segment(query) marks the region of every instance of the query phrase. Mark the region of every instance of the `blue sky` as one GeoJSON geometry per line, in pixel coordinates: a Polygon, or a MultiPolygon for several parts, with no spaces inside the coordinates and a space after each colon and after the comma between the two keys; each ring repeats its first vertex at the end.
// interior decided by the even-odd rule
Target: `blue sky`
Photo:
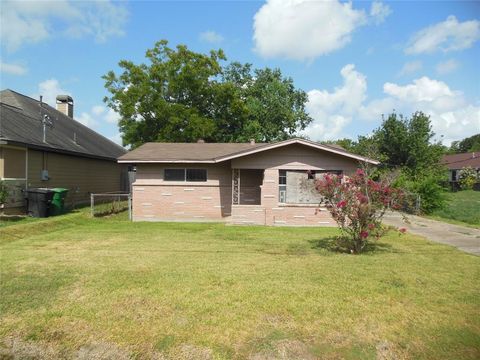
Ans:
{"type": "Polygon", "coordinates": [[[381,123],[381,115],[395,110],[408,116],[418,109],[431,115],[434,130],[445,143],[480,132],[480,1],[449,1],[359,2],[285,0],[231,2],[223,1],[170,2],[164,1],[103,1],[64,1],[1,1],[1,80],[1,89],[7,88],[35,97],[41,94],[51,104],[58,93],[67,93],[73,96],[75,103],[75,118],[93,129],[118,142],[117,116],[106,108],[102,100],[106,94],[101,76],[110,70],[116,70],[120,58],[143,62],[145,50],[161,39],[167,39],[172,47],[181,43],[196,51],[203,52],[222,47],[230,61],[251,62],[256,67],[278,67],[309,95],[308,111],[315,120],[305,133],[315,141],[368,134],[381,123]]]}

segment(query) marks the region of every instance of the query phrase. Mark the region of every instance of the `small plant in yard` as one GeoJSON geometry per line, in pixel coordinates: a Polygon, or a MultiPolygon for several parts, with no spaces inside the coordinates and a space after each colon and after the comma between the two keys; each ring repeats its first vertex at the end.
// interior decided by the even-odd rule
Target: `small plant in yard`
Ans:
{"type": "Polygon", "coordinates": [[[473,189],[474,186],[477,181],[479,181],[478,177],[477,172],[476,170],[469,166],[470,167],[465,167],[460,171],[459,178],[460,187],[464,190],[469,190],[473,189]]]}
{"type": "Polygon", "coordinates": [[[338,246],[350,252],[357,254],[363,251],[369,240],[380,238],[385,232],[381,220],[387,208],[399,208],[402,192],[398,189],[392,188],[388,180],[376,181],[369,178],[363,169],[358,169],[353,176],[345,177],[341,175],[327,174],[316,182],[316,188],[323,197],[327,209],[340,227],[342,234],[338,239],[338,246]]]}
{"type": "Polygon", "coordinates": [[[0,180],[0,206],[4,205],[6,202],[8,195],[8,191],[6,183],[4,181],[0,180]]]}

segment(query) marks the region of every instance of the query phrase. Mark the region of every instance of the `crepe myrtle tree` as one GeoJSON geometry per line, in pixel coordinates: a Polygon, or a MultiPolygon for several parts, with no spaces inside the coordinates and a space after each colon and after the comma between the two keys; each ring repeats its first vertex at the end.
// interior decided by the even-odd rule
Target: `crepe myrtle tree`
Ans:
{"type": "MultiPolygon", "coordinates": [[[[342,249],[354,254],[362,253],[369,241],[380,238],[385,231],[381,221],[383,216],[388,208],[399,209],[402,196],[401,190],[392,188],[388,179],[376,181],[372,180],[363,169],[358,169],[354,175],[346,177],[334,174],[327,174],[322,178],[316,181],[316,188],[323,197],[325,206],[339,226],[342,234],[337,239],[337,245],[342,249]]],[[[406,232],[403,227],[399,233],[406,232]]]]}

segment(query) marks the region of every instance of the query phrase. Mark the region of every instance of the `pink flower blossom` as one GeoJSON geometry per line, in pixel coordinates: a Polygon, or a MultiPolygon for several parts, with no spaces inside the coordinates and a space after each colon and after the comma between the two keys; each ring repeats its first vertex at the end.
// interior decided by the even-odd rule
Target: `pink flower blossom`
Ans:
{"type": "Polygon", "coordinates": [[[364,230],[365,231],[361,231],[360,233],[360,237],[364,239],[365,239],[367,238],[369,234],[368,232],[364,230]]]}
{"type": "Polygon", "coordinates": [[[368,202],[368,198],[363,194],[362,193],[358,193],[357,195],[357,199],[361,202],[359,203],[366,203],[368,202]]]}
{"type": "Polygon", "coordinates": [[[400,228],[398,231],[403,234],[406,233],[407,229],[405,228],[400,228]]]}
{"type": "Polygon", "coordinates": [[[338,202],[336,206],[339,208],[342,208],[346,206],[346,202],[345,200],[341,200],[343,201],[338,202]]]}

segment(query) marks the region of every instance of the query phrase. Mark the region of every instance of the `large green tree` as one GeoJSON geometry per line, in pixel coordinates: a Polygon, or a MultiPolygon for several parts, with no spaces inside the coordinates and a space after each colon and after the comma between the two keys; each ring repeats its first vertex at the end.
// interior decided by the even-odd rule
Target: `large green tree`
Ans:
{"type": "Polygon", "coordinates": [[[400,167],[410,172],[413,177],[420,176],[437,168],[443,152],[443,148],[440,143],[433,141],[434,132],[432,131],[430,117],[421,112],[416,112],[409,118],[404,117],[395,113],[390,114],[382,123],[380,127],[374,131],[373,139],[376,144],[379,153],[384,156],[384,161],[388,167],[400,167]]]}
{"type": "Polygon", "coordinates": [[[292,136],[299,130],[303,130],[313,119],[305,112],[305,104],[308,100],[307,94],[303,91],[295,88],[292,78],[285,78],[279,69],[252,69],[252,65],[235,62],[224,68],[223,79],[226,83],[234,85],[237,89],[241,99],[246,108],[246,116],[243,120],[242,133],[235,140],[246,140],[250,138],[260,141],[267,141],[284,140],[292,136]]]}
{"type": "Polygon", "coordinates": [[[389,169],[400,169],[399,177],[394,181],[397,186],[407,191],[410,195],[406,197],[406,203],[411,202],[411,209],[418,207],[416,196],[421,198],[419,211],[430,214],[434,209],[441,208],[444,204],[444,193],[440,184],[446,177],[440,162],[444,149],[440,143],[433,140],[435,135],[432,130],[429,116],[421,112],[416,112],[409,119],[393,113],[383,120],[382,125],[373,133],[373,139],[377,146],[379,152],[384,158],[384,162],[389,169]]]}
{"type": "Polygon", "coordinates": [[[201,138],[209,142],[237,142],[252,139],[259,141],[269,141],[285,139],[304,129],[312,120],[305,111],[307,96],[304,91],[296,89],[291,78],[284,78],[278,69],[252,69],[251,64],[233,63],[227,66],[223,65],[226,59],[222,50],[212,51],[208,54],[195,53],[181,44],[174,49],[168,48],[168,41],[162,40],[146,52],[147,64],[136,64],[131,61],[123,60],[118,63],[122,71],[119,75],[112,70],[104,76],[106,90],[111,94],[104,99],[107,105],[119,113],[121,118],[119,123],[124,145],[129,145],[134,148],[148,141],[181,142],[194,142],[201,138]]]}

